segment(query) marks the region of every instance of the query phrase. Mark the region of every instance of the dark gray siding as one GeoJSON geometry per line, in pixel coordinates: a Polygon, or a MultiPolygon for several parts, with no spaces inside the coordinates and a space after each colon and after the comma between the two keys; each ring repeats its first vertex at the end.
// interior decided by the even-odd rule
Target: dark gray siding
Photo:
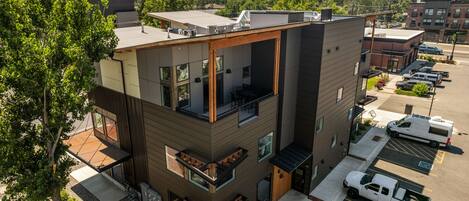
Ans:
{"type": "Polygon", "coordinates": [[[363,38],[364,22],[363,18],[355,18],[353,19],[343,20],[325,24],[323,49],[322,54],[320,77],[316,117],[324,116],[324,125],[322,131],[314,135],[313,156],[313,166],[319,165],[318,175],[310,187],[314,188],[346,154],[349,137],[349,133],[351,122],[348,118],[348,110],[354,106],[354,104],[358,75],[353,76],[355,63],[360,60],[361,44],[361,39],[363,38]],[[337,90],[343,86],[343,97],[340,102],[336,102],[337,90]],[[331,149],[331,144],[334,134],[337,138],[335,147],[331,149]]]}
{"type": "Polygon", "coordinates": [[[255,86],[258,88],[268,89],[272,90],[273,76],[274,56],[274,50],[275,52],[274,44],[275,46],[274,40],[267,40],[269,41],[264,41],[253,43],[251,53],[252,53],[251,60],[251,85],[255,86]]]}
{"type": "Polygon", "coordinates": [[[315,125],[319,83],[319,78],[321,67],[321,58],[323,49],[324,25],[322,24],[315,24],[303,28],[301,36],[301,41],[300,66],[298,80],[298,89],[296,114],[295,123],[295,134],[294,141],[300,145],[311,150],[312,149],[315,125]]]}
{"type": "Polygon", "coordinates": [[[147,180],[147,173],[145,139],[145,134],[143,128],[143,119],[141,107],[141,101],[138,99],[103,87],[99,86],[91,92],[89,96],[92,101],[94,101],[95,105],[115,114],[117,117],[119,137],[121,149],[126,151],[132,155],[132,158],[124,163],[124,168],[127,181],[131,184],[136,186],[139,183],[147,180]],[[125,97],[127,97],[128,109],[128,116],[127,113],[125,97]]]}
{"type": "Polygon", "coordinates": [[[146,138],[148,153],[149,184],[155,189],[157,189],[166,201],[169,190],[183,197],[188,197],[192,200],[197,201],[202,201],[217,200],[224,201],[233,199],[236,195],[240,193],[246,196],[251,200],[256,200],[256,183],[270,174],[271,168],[267,158],[258,164],[257,160],[258,144],[258,139],[273,131],[275,136],[277,112],[277,103],[278,97],[274,96],[261,102],[259,106],[259,114],[257,118],[247,123],[242,126],[238,126],[238,114],[236,113],[219,120],[214,124],[210,124],[196,119],[144,101],[143,106],[146,138]],[[233,151],[236,147],[241,147],[248,150],[248,158],[239,165],[236,169],[236,179],[213,194],[207,192],[192,184],[188,181],[182,178],[166,169],[165,151],[164,148],[165,144],[179,150],[189,150],[208,160],[217,160],[233,151]]]}
{"type": "MultiPolygon", "coordinates": [[[[369,53],[365,53],[360,56],[366,56],[365,61],[360,60],[359,72],[358,74],[360,75],[365,74],[370,70],[370,66],[371,56],[369,53]]],[[[363,79],[367,79],[360,76],[359,77],[357,83],[356,102],[360,100],[366,96],[366,87],[363,91],[362,89],[363,79]]]]}

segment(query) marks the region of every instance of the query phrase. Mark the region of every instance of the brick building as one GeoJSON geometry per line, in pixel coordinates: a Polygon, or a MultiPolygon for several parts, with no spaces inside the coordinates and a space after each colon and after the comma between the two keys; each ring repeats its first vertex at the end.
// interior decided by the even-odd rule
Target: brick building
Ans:
{"type": "MultiPolygon", "coordinates": [[[[422,40],[424,31],[413,30],[393,29],[375,29],[375,36],[373,48],[371,52],[371,60],[370,65],[378,67],[384,71],[398,73],[416,60],[418,52],[418,47],[422,40]]],[[[371,28],[366,28],[364,34],[364,39],[363,48],[369,50],[371,49],[371,28]]]]}
{"type": "Polygon", "coordinates": [[[422,30],[426,31],[423,38],[425,41],[440,42],[451,42],[451,36],[458,31],[458,43],[469,43],[469,35],[467,32],[469,28],[469,0],[445,0],[447,1],[439,0],[427,0],[426,2],[420,1],[414,1],[411,3],[407,12],[408,16],[406,22],[406,29],[422,30]]]}

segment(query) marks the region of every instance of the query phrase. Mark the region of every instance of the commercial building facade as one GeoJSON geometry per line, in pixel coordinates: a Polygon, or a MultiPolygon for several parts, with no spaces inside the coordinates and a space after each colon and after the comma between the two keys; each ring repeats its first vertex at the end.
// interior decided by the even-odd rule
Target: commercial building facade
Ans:
{"type": "Polygon", "coordinates": [[[407,12],[406,29],[425,30],[424,39],[425,41],[438,42],[452,42],[452,38],[453,34],[457,33],[457,41],[460,43],[469,43],[469,34],[467,33],[469,29],[469,1],[465,0],[454,0],[450,1],[448,0],[444,1],[440,0],[428,0],[424,1],[414,1],[411,3],[407,12]]]}
{"type": "MultiPolygon", "coordinates": [[[[72,134],[70,152],[98,171],[105,172],[117,180],[142,190],[150,187],[150,192],[144,191],[142,195],[151,195],[164,201],[187,200],[203,201],[218,200],[277,200],[291,188],[307,195],[340,161],[347,153],[352,122],[357,115],[357,93],[363,82],[360,66],[364,19],[360,17],[333,17],[326,21],[303,21],[297,12],[262,12],[269,21],[263,25],[264,21],[250,22],[257,24],[256,28],[231,30],[214,34],[186,35],[150,27],[127,27],[114,30],[120,41],[112,58],[104,60],[96,65],[98,86],[89,96],[96,106],[92,115],[93,125],[84,132],[72,134]],[[106,149],[88,147],[92,151],[106,155],[99,163],[95,155],[91,156],[76,147],[87,143],[82,134],[93,136],[106,145],[106,149]],[[271,25],[273,16],[279,23],[271,25]]],[[[200,25],[199,29],[209,28],[200,25]]],[[[220,30],[227,27],[216,27],[220,30]]]]}
{"type": "Polygon", "coordinates": [[[390,29],[375,29],[374,39],[372,39],[372,32],[371,28],[366,28],[364,38],[363,48],[370,51],[371,57],[370,65],[378,68],[384,71],[394,73],[398,73],[414,62],[418,57],[418,48],[422,41],[424,32],[416,30],[390,29]]]}

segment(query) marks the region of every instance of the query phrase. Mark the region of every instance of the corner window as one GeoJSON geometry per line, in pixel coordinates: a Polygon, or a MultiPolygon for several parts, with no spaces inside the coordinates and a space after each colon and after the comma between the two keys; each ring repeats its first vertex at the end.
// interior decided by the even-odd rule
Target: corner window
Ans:
{"type": "Polygon", "coordinates": [[[359,62],[356,62],[354,68],[354,75],[353,73],[354,76],[358,74],[359,68],[359,62]]]}
{"type": "MultiPolygon", "coordinates": [[[[199,187],[207,191],[209,191],[210,184],[201,177],[192,171],[189,171],[189,173],[188,178],[190,182],[199,187]]],[[[227,175],[223,180],[224,181],[220,181],[219,185],[216,186],[216,190],[218,190],[222,188],[233,181],[235,178],[235,171],[234,168],[231,175],[227,175]]]]}
{"type": "Polygon", "coordinates": [[[343,97],[343,87],[342,87],[338,89],[337,92],[337,96],[336,101],[337,103],[341,101],[343,97]]]}
{"type": "Polygon", "coordinates": [[[180,176],[180,177],[184,177],[184,168],[176,159],[176,155],[178,152],[178,151],[168,146],[165,146],[166,158],[166,165],[167,169],[176,174],[180,176]]]}
{"type": "Polygon", "coordinates": [[[189,105],[190,95],[189,88],[189,84],[185,84],[177,87],[178,101],[178,107],[184,107],[189,105]]]}
{"type": "Polygon", "coordinates": [[[273,132],[270,132],[270,133],[263,137],[258,140],[258,160],[259,162],[265,159],[272,154],[272,146],[273,136],[273,132]]]}
{"type": "Polygon", "coordinates": [[[170,67],[160,67],[160,80],[163,81],[169,81],[171,76],[170,77],[171,73],[170,74],[171,70],[170,67]]]}
{"type": "Polygon", "coordinates": [[[331,140],[331,142],[330,147],[333,148],[336,146],[337,139],[337,135],[335,134],[331,140]]]}
{"type": "Polygon", "coordinates": [[[353,115],[353,111],[354,107],[353,107],[349,109],[348,112],[348,119],[349,121],[352,120],[353,115]]]}
{"type": "Polygon", "coordinates": [[[180,82],[185,81],[189,79],[189,64],[181,64],[176,66],[177,82],[180,82]]]}
{"type": "Polygon", "coordinates": [[[317,134],[318,133],[323,129],[324,117],[320,117],[320,118],[316,120],[315,130],[317,134]]]}
{"type": "Polygon", "coordinates": [[[161,88],[161,97],[162,105],[167,107],[171,107],[171,90],[169,86],[162,85],[161,88]]]}

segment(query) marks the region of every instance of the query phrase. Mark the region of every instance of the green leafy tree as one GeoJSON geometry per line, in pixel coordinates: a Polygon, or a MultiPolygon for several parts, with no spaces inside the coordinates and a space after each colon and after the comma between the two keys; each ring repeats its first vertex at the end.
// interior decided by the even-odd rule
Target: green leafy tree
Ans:
{"type": "Polygon", "coordinates": [[[422,97],[427,95],[429,91],[429,87],[425,84],[423,83],[419,83],[415,85],[414,85],[412,89],[413,92],[418,96],[422,97]]]}
{"type": "Polygon", "coordinates": [[[141,19],[145,24],[155,26],[159,26],[158,22],[152,17],[148,15],[148,13],[155,12],[172,11],[176,11],[189,10],[194,8],[197,4],[197,0],[137,0],[136,3],[137,10],[141,19]]]}
{"type": "Polygon", "coordinates": [[[277,0],[273,6],[272,9],[277,10],[314,10],[319,6],[319,2],[316,0],[277,0]]]}
{"type": "Polygon", "coordinates": [[[62,141],[68,138],[66,134],[73,129],[72,123],[78,119],[83,119],[85,114],[90,111],[90,104],[87,100],[87,94],[94,86],[95,71],[93,64],[104,58],[113,51],[117,43],[117,39],[113,31],[113,17],[104,17],[99,7],[86,0],[1,0],[0,5],[0,155],[0,183],[7,185],[4,200],[61,200],[60,192],[68,182],[70,167],[75,163],[66,154],[67,145],[62,141]]]}
{"type": "Polygon", "coordinates": [[[216,14],[229,17],[235,17],[239,15],[243,10],[263,10],[268,9],[269,5],[269,1],[267,0],[228,0],[225,5],[225,8],[219,10],[216,14]]]}

